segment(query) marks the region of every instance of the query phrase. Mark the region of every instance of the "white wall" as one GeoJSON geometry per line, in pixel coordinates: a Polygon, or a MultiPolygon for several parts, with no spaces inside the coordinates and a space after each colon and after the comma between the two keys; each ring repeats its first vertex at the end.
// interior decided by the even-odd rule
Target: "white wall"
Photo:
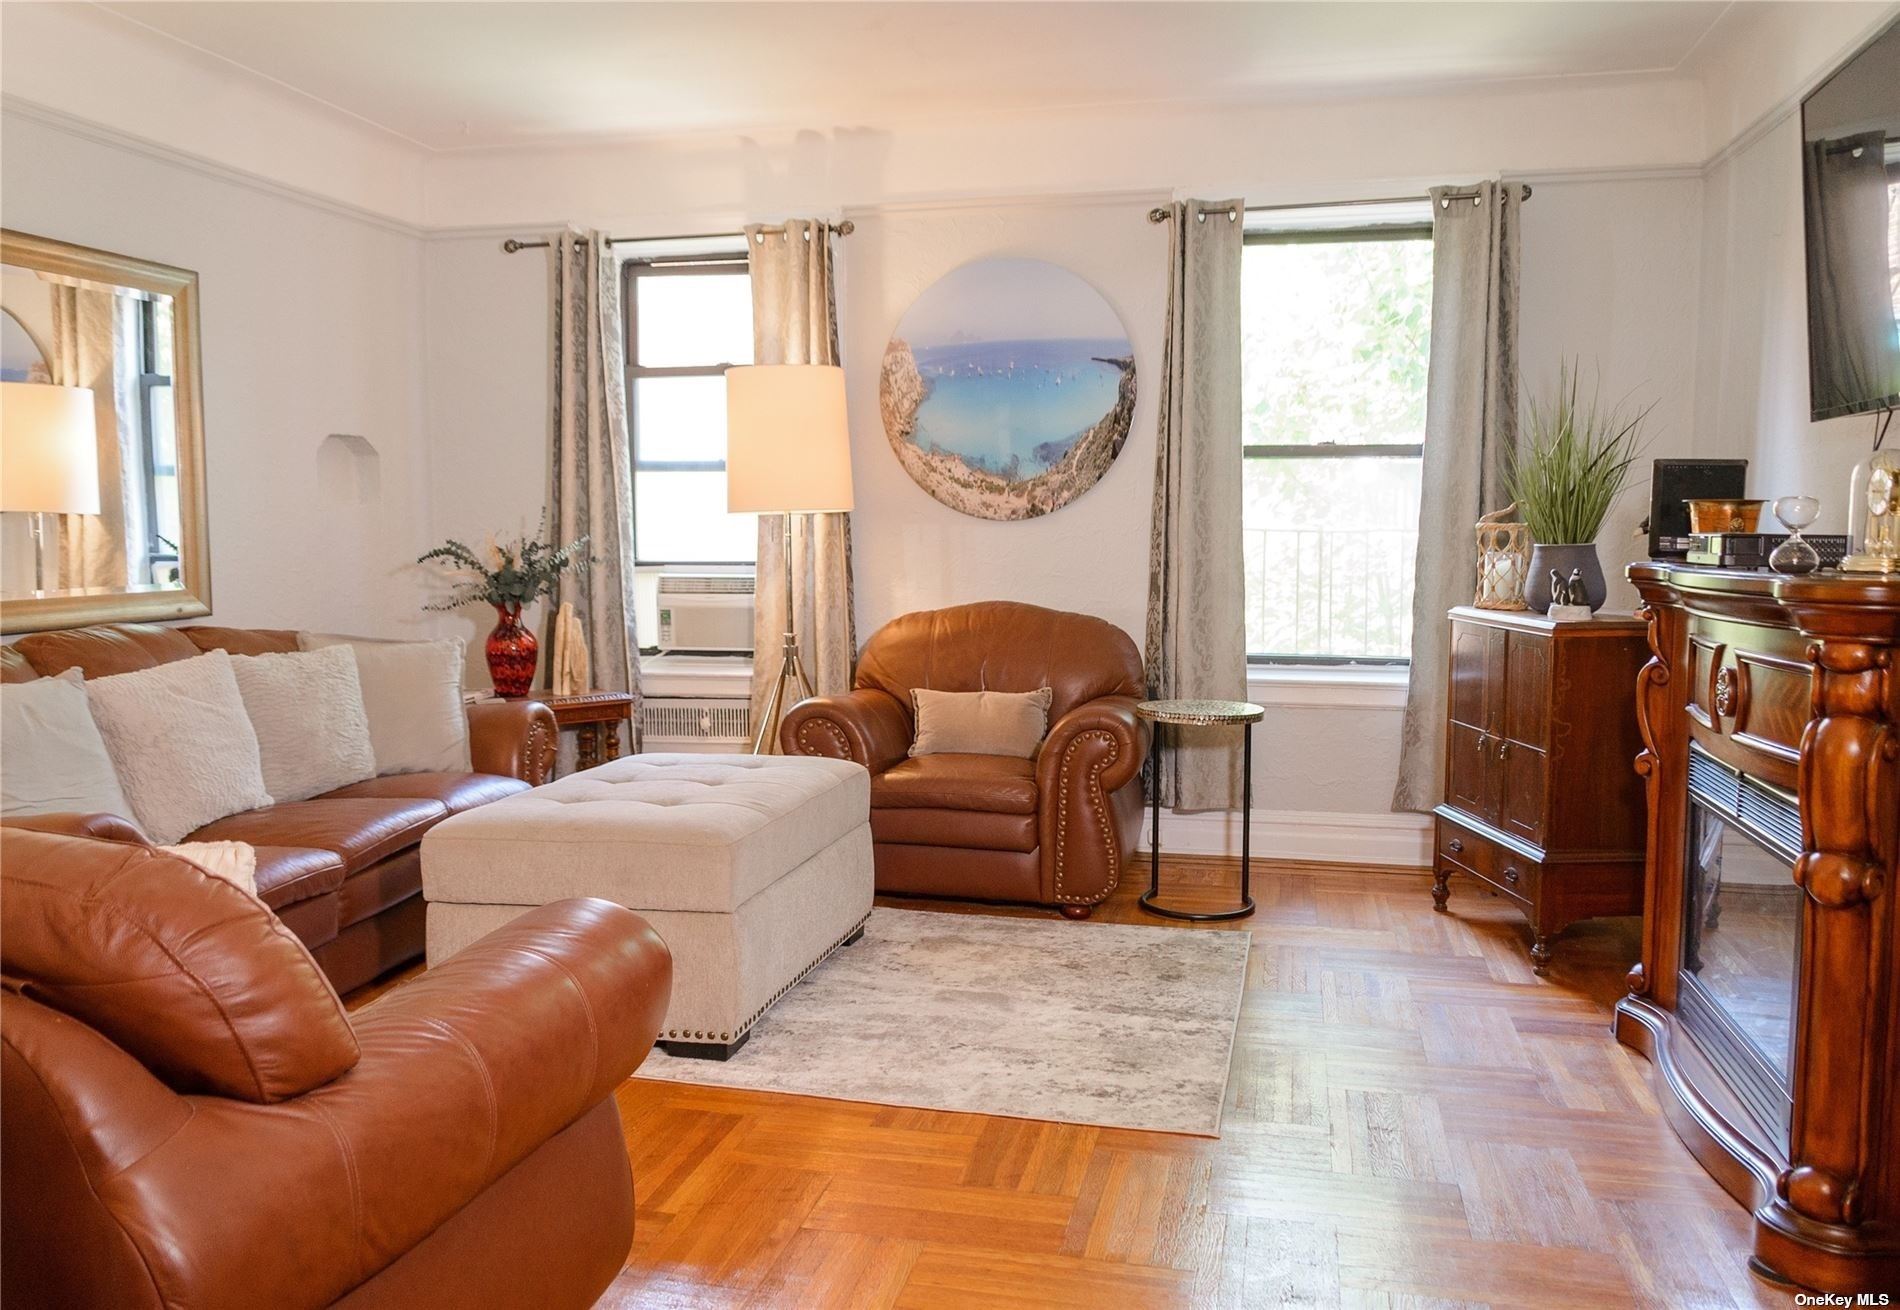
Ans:
{"type": "Polygon", "coordinates": [[[1849,471],[1871,450],[1873,415],[1810,421],[1799,115],[1790,113],[1759,138],[1718,162],[1708,175],[1703,258],[1706,272],[1700,314],[1704,329],[1697,445],[1701,453],[1749,458],[1749,494],[1769,499],[1787,494],[1813,494],[1823,503],[1816,531],[1845,532],[1849,471]]]}
{"type": "MultiPolygon", "coordinates": [[[[1017,599],[1100,614],[1141,640],[1145,609],[1148,525],[1166,271],[1166,231],[1146,221],[1145,210],[1168,192],[1036,196],[1012,200],[866,203],[844,206],[858,230],[839,242],[841,343],[849,380],[858,507],[854,520],[858,622],[861,636],[903,612],[987,598],[1017,599]],[[1100,484],[1057,514],[1022,523],[990,523],[954,513],[917,489],[892,456],[877,416],[877,362],[901,312],[934,280],[963,262],[992,255],[1039,256],[1072,268],[1103,292],[1131,332],[1142,382],[1131,440],[1100,484]]],[[[1669,174],[1634,179],[1542,180],[1524,213],[1522,354],[1530,381],[1548,377],[1564,356],[1602,365],[1605,397],[1632,391],[1655,401],[1656,454],[1688,449],[1691,434],[1700,184],[1696,178],[1669,174]]],[[[503,255],[493,232],[428,242],[429,406],[434,535],[473,534],[534,519],[545,489],[545,258],[538,252],[503,255]]],[[[1397,771],[1398,713],[1366,704],[1293,707],[1281,697],[1257,733],[1260,808],[1293,813],[1386,815],[1397,771]]],[[[1646,502],[1633,490],[1605,535],[1606,567],[1642,553],[1632,531],[1646,502]]],[[[1373,194],[1379,180],[1355,177],[1343,159],[1330,182],[1314,182],[1302,199],[1373,194]]],[[[617,233],[643,230],[605,220],[617,233]]]]}
{"type": "Polygon", "coordinates": [[[11,228],[196,270],[200,277],[204,395],[215,623],[398,633],[416,628],[418,592],[405,565],[420,549],[428,528],[422,421],[422,250],[419,240],[206,170],[73,132],[11,107],[0,118],[0,222],[11,228]],[[361,435],[379,452],[377,476],[360,489],[346,460],[319,447],[331,432],[361,435]]]}
{"type": "MultiPolygon", "coordinates": [[[[1520,342],[1528,386],[1540,385],[1566,356],[1601,368],[1603,395],[1655,399],[1651,453],[1749,453],[1766,477],[1791,481],[1816,449],[1798,429],[1799,235],[1788,236],[1792,156],[1769,135],[1718,165],[1704,189],[1700,163],[1818,62],[1891,6],[1840,6],[1811,26],[1779,10],[1765,38],[1746,15],[1726,20],[1696,76],[1507,85],[1383,100],[1325,99],[1239,108],[1155,107],[734,135],[415,157],[298,113],[187,58],[176,66],[186,93],[156,118],[141,118],[107,78],[54,75],[73,23],[117,22],[81,11],[21,18],[8,7],[7,91],[165,139],[171,158],[140,157],[36,113],[5,116],[7,223],[198,268],[203,272],[219,619],[406,631],[419,626],[410,557],[431,541],[532,526],[546,493],[545,256],[499,252],[499,236],[579,220],[633,236],[721,230],[789,214],[849,214],[859,231],[839,244],[841,329],[856,421],[858,617],[862,632],[908,609],[997,595],[1093,611],[1140,635],[1166,236],[1141,211],[1168,193],[1301,203],[1411,193],[1430,183],[1502,174],[1529,177],[1538,193],[1525,210],[1520,342]],[[965,260],[1002,253],[1048,257],[1087,276],[1121,312],[1135,341],[1143,396],[1129,445],[1101,484],[1071,507],[1031,524],[990,524],[952,514],[909,483],[876,428],[876,361],[899,313],[937,276],[965,260]],[[315,442],[327,431],[361,432],[383,452],[379,506],[322,505],[343,470],[319,465],[315,442]],[[378,226],[198,167],[188,153],[402,220],[378,226]]],[[[1297,816],[1332,815],[1347,836],[1397,831],[1384,816],[1396,762],[1397,714],[1364,704],[1276,705],[1260,733],[1260,805],[1297,816]]],[[[1621,505],[1602,539],[1607,567],[1641,552],[1631,530],[1644,512],[1640,488],[1621,505]]],[[[135,73],[157,55],[131,38],[106,43],[99,67],[135,73]]],[[[480,635],[479,617],[453,616],[432,626],[480,635]]],[[[1826,424],[1825,449],[1848,455],[1826,424]]]]}
{"type": "Polygon", "coordinates": [[[1647,556],[1647,539],[1636,531],[1648,513],[1648,458],[1694,454],[1702,189],[1699,176],[1679,174],[1540,183],[1523,210],[1523,261],[1520,290],[1520,357],[1523,399],[1553,393],[1560,364],[1569,359],[1580,365],[1586,397],[1594,384],[1602,405],[1653,406],[1646,421],[1647,450],[1630,487],[1613,509],[1597,542],[1610,589],[1608,609],[1630,611],[1638,598],[1622,573],[1624,564],[1647,556]]]}

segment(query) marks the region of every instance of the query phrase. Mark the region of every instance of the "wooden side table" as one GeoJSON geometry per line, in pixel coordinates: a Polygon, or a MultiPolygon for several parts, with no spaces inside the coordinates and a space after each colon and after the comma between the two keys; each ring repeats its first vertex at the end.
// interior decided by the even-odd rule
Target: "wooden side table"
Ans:
{"type": "Polygon", "coordinates": [[[619,757],[621,753],[620,723],[631,723],[633,697],[627,692],[593,691],[563,695],[538,690],[529,696],[549,706],[561,730],[573,729],[576,733],[577,767],[583,771],[619,757]]]}

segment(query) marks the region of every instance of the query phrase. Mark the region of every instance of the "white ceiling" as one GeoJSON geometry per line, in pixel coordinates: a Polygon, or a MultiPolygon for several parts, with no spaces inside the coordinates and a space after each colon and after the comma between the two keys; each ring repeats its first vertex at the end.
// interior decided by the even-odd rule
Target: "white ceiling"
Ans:
{"type": "Polygon", "coordinates": [[[1374,94],[1470,82],[1668,72],[1677,68],[1731,5],[1708,0],[1508,0],[1502,3],[1197,3],[942,3],[442,3],[184,2],[120,2],[103,6],[126,19],[435,151],[567,140],[795,126],[873,126],[916,116],[1156,103],[1259,101],[1320,94],[1374,94]]]}

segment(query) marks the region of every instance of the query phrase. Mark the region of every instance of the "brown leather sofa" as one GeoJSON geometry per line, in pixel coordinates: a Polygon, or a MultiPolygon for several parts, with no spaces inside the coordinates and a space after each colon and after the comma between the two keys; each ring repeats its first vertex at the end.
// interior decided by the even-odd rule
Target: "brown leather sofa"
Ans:
{"type": "Polygon", "coordinates": [[[613,1092],[649,1052],[669,1001],[671,957],[651,928],[630,910],[602,900],[564,900],[535,909],[445,963],[348,1016],[307,950],[255,898],[132,836],[110,842],[9,828],[0,834],[0,1153],[0,1276],[9,1310],[218,1310],[261,1307],[581,1307],[591,1305],[623,1266],[634,1232],[631,1169],[613,1092]]]}
{"type": "MultiPolygon", "coordinates": [[[[546,782],[552,771],[558,732],[550,709],[533,701],[490,701],[468,708],[473,772],[408,774],[374,778],[309,799],[225,817],[189,835],[191,841],[236,840],[256,846],[258,895],[311,950],[334,987],[345,992],[424,954],[424,916],[420,877],[420,841],[429,827],[446,816],[546,782]]],[[[127,624],[37,633],[0,648],[0,681],[23,681],[77,667],[88,679],[130,672],[220,649],[241,656],[297,650],[295,631],[195,626],[179,627],[127,624]]],[[[75,816],[33,825],[84,834],[95,821],[75,816]]]]}
{"type": "Polygon", "coordinates": [[[791,709],[780,726],[783,752],[854,760],[869,770],[877,888],[880,892],[1037,903],[1059,907],[1068,917],[1083,918],[1119,884],[1140,829],[1141,774],[1150,732],[1132,709],[1143,693],[1142,659],[1126,633],[1099,618],[1016,603],[988,602],[903,616],[874,633],[861,652],[853,691],[843,696],[810,698],[791,709]],[[913,758],[912,689],[1024,692],[1051,688],[1050,729],[1035,759],[966,754],[934,754],[913,758]]]}

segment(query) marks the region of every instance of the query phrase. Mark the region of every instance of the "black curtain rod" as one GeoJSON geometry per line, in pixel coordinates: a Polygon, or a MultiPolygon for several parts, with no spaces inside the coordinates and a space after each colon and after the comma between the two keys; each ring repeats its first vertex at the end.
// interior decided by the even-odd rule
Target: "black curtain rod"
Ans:
{"type": "MultiPolygon", "coordinates": [[[[1346,200],[1244,207],[1242,213],[1258,213],[1381,204],[1414,203],[1429,200],[1429,195],[1390,197],[1365,200],[1346,200]]],[[[1148,212],[1149,222],[1158,224],[1168,221],[1172,216],[1172,206],[1157,206],[1148,212]]],[[[1476,197],[1479,193],[1475,190],[1445,193],[1445,199],[1466,199],[1476,197]]],[[[1529,200],[1534,192],[1530,185],[1522,183],[1521,200],[1529,200]]],[[[1235,216],[1230,208],[1230,218],[1235,216]]]]}
{"type": "MultiPolygon", "coordinates": [[[[746,235],[742,232],[703,233],[632,237],[609,237],[608,244],[727,239],[740,239],[746,235]]],[[[523,240],[516,238],[506,238],[501,243],[502,252],[510,254],[527,249],[547,248],[550,243],[545,240],[523,240]]],[[[855,230],[855,222],[848,219],[828,226],[828,231],[839,236],[850,236],[855,230]]],[[[762,233],[785,233],[783,224],[759,228],[762,233]]]]}

